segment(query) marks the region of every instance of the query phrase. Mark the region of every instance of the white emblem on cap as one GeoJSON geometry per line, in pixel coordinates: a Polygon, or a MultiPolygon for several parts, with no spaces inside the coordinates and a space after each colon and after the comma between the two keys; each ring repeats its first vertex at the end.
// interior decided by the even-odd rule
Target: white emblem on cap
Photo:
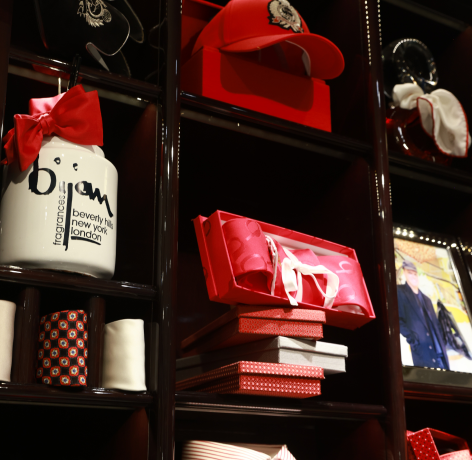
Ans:
{"type": "Polygon", "coordinates": [[[270,24],[277,25],[285,29],[292,29],[296,33],[304,33],[301,22],[301,19],[297,12],[290,4],[287,0],[271,0],[268,5],[270,24]]]}
{"type": "Polygon", "coordinates": [[[112,16],[105,3],[101,0],[80,0],[79,4],[79,8],[77,14],[82,17],[85,17],[88,24],[93,27],[99,27],[104,25],[104,23],[108,23],[112,20],[112,16]]]}

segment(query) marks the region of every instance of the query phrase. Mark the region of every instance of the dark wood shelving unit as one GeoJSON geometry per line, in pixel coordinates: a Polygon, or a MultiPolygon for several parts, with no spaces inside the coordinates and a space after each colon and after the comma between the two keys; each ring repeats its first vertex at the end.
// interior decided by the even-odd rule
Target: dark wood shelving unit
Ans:
{"type": "MultiPolygon", "coordinates": [[[[180,460],[181,442],[193,438],[230,442],[287,443],[297,460],[379,459],[407,460],[405,430],[429,426],[428,414],[440,405],[463,417],[472,401],[472,389],[403,382],[394,262],[392,222],[456,235],[466,242],[472,232],[472,160],[455,160],[450,168],[400,155],[387,146],[381,51],[390,40],[417,33],[419,39],[429,39],[443,69],[445,86],[465,95],[463,80],[472,81],[472,65],[454,61],[470,32],[471,12],[466,0],[452,3],[402,0],[334,0],[315,4],[307,0],[291,1],[310,26],[311,31],[333,40],[345,55],[346,69],[338,79],[331,81],[332,132],[326,132],[181,91],[181,2],[176,0],[136,1],[132,3],[147,30],[160,23],[158,47],[124,47],[134,73],[132,78],[101,70],[90,61],[82,65],[79,75],[84,85],[138,100],[140,104],[122,104],[118,98],[102,101],[107,156],[118,169],[120,182],[116,280],[99,280],[67,273],[0,266],[1,297],[16,301],[19,320],[16,326],[12,383],[0,383],[0,405],[8,420],[0,440],[7,446],[22,445],[17,458],[31,458],[42,435],[35,420],[43,416],[42,427],[69,418],[74,428],[86,423],[90,433],[84,440],[87,455],[72,451],[70,459],[92,458],[180,460]],[[348,373],[325,378],[320,399],[297,400],[175,391],[175,359],[180,356],[180,341],[223,313],[230,307],[209,301],[191,219],[218,209],[251,217],[353,247],[357,252],[377,319],[353,332],[326,326],[324,340],[349,346],[348,373]],[[62,308],[79,306],[93,313],[93,325],[128,317],[145,320],[147,392],[133,393],[100,388],[100,333],[95,331],[90,352],[90,388],[72,391],[35,384],[35,335],[39,316],[62,308]],[[437,201],[438,220],[431,205],[418,212],[409,196],[420,193],[437,201]],[[139,215],[142,234],[136,239],[131,221],[139,215]],[[405,25],[400,29],[395,17],[405,15],[405,25]],[[451,206],[440,200],[447,189],[451,206]],[[454,72],[465,76],[456,86],[454,72]],[[284,190],[281,183],[297,184],[284,190]]],[[[11,126],[11,114],[26,112],[24,105],[29,98],[51,96],[55,90],[48,83],[58,72],[69,73],[71,59],[43,49],[35,23],[34,11],[21,6],[19,0],[0,0],[0,103],[4,134],[11,126]],[[49,72],[47,79],[34,80],[32,72],[49,72]],[[8,73],[9,64],[27,72],[8,73]]],[[[472,117],[472,95],[464,101],[464,110],[472,117]]],[[[458,433],[472,443],[472,432],[458,433]]],[[[439,429],[457,428],[446,421],[439,429]]]]}
{"type": "MultiPolygon", "coordinates": [[[[161,115],[162,90],[158,82],[164,73],[147,82],[143,74],[162,67],[163,57],[146,46],[128,54],[132,61],[135,55],[143,57],[137,76],[129,77],[99,69],[84,55],[78,78],[89,90],[97,89],[101,97],[101,109],[104,122],[105,155],[117,168],[119,177],[117,261],[114,280],[97,279],[70,273],[5,266],[0,266],[1,298],[17,303],[11,382],[0,382],[0,407],[8,423],[2,423],[1,443],[18,458],[32,458],[40,442],[42,427],[52,425],[61,436],[76,432],[82,439],[80,446],[75,444],[67,455],[69,459],[96,458],[132,458],[141,459],[156,458],[164,445],[158,441],[166,414],[158,399],[168,399],[165,392],[167,373],[158,371],[158,361],[165,362],[166,358],[157,356],[165,347],[159,347],[158,326],[162,319],[161,303],[163,290],[158,256],[167,234],[174,231],[161,220],[159,214],[166,206],[155,191],[166,184],[166,178],[160,177],[161,159],[161,126],[167,126],[161,115]],[[36,383],[37,344],[40,315],[67,309],[84,309],[88,314],[88,388],[57,388],[36,383]],[[126,318],[142,319],[144,323],[146,354],[146,392],[132,392],[101,388],[104,323],[126,318]],[[137,236],[134,221],[141,225],[137,236]],[[35,428],[34,418],[43,419],[35,428]],[[158,378],[164,382],[158,388],[158,378]]],[[[65,78],[71,71],[72,56],[66,56],[45,50],[38,33],[33,3],[25,9],[15,0],[0,1],[0,98],[2,133],[11,128],[12,113],[27,113],[26,99],[37,97],[49,97],[57,94],[58,77],[65,78]]],[[[137,10],[150,12],[145,21],[148,30],[152,21],[159,23],[166,8],[163,1],[152,6],[138,5],[137,10]]],[[[161,338],[169,334],[164,329],[161,338]]]]}

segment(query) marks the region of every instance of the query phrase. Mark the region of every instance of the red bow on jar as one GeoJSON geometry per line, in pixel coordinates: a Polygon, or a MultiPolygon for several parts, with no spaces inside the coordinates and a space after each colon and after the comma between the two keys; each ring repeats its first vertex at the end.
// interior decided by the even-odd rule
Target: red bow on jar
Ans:
{"type": "Polygon", "coordinates": [[[44,136],[50,136],[54,134],[72,142],[84,145],[103,145],[103,127],[97,90],[86,93],[81,85],[74,87],[67,92],[54,98],[34,99],[30,101],[30,115],[18,114],[14,116],[14,128],[9,131],[3,139],[5,145],[6,157],[0,164],[12,164],[17,158],[21,172],[25,170],[35,161],[38,156],[44,136]],[[48,111],[38,112],[45,109],[48,111]]]}

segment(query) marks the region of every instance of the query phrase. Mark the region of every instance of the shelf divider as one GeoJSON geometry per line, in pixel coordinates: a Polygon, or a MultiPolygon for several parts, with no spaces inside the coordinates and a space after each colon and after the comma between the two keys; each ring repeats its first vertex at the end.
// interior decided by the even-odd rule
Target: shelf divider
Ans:
{"type": "Polygon", "coordinates": [[[36,370],[38,346],[40,303],[40,293],[38,289],[31,287],[27,287],[20,294],[17,304],[15,317],[12,372],[11,378],[13,382],[21,384],[32,384],[36,382],[36,370]]]}
{"type": "Polygon", "coordinates": [[[104,299],[97,296],[95,296],[90,298],[87,304],[86,311],[88,315],[88,368],[87,385],[90,387],[100,387],[102,379],[102,366],[103,356],[104,334],[106,304],[104,299]]]}
{"type": "MultiPolygon", "coordinates": [[[[375,312],[380,322],[379,336],[384,358],[382,365],[387,409],[390,413],[387,425],[387,457],[397,460],[407,460],[406,431],[406,422],[405,418],[399,323],[393,241],[393,226],[390,187],[389,161],[386,130],[386,112],[384,92],[380,21],[365,19],[364,24],[364,43],[368,44],[370,74],[369,95],[372,126],[371,130],[374,153],[374,159],[371,172],[372,196],[372,213],[374,221],[375,249],[378,272],[378,299],[375,312]]],[[[380,14],[380,1],[366,0],[366,15],[377,18],[380,14]]]]}

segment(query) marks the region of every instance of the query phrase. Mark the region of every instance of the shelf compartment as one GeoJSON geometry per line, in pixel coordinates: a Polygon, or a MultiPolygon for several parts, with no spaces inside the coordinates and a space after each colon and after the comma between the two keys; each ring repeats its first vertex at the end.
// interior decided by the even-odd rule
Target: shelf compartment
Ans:
{"type": "Polygon", "coordinates": [[[151,405],[154,400],[153,396],[149,392],[137,393],[130,393],[101,388],[71,389],[66,389],[38,384],[18,384],[3,382],[0,385],[0,403],[4,402],[13,403],[26,403],[56,405],[83,406],[110,407],[128,409],[134,409],[151,405]]]}
{"type": "Polygon", "coordinates": [[[157,289],[150,285],[131,283],[124,281],[105,280],[85,277],[78,275],[42,270],[32,270],[8,266],[0,266],[0,280],[19,284],[88,292],[99,295],[105,295],[117,297],[131,298],[138,300],[155,300],[157,297],[157,289]]]}
{"type": "MultiPolygon", "coordinates": [[[[80,66],[79,76],[89,82],[102,85],[139,96],[155,99],[160,95],[161,91],[158,86],[147,82],[101,70],[95,69],[85,66],[80,66]]],[[[35,54],[25,50],[12,46],[9,53],[10,60],[43,67],[67,73],[70,73],[72,65],[69,63],[35,54]]]]}
{"type": "Polygon", "coordinates": [[[311,418],[318,418],[352,420],[358,420],[383,419],[387,412],[385,407],[378,405],[373,405],[318,401],[309,399],[301,400],[240,395],[223,395],[198,392],[176,392],[176,411],[185,412],[203,412],[248,415],[260,415],[272,417],[311,418]]]}
{"type": "Polygon", "coordinates": [[[235,106],[215,100],[183,92],[181,116],[190,119],[223,128],[304,149],[335,156],[351,157],[355,156],[368,157],[372,156],[372,146],[365,142],[354,140],[344,136],[301,125],[281,119],[235,106]],[[243,125],[237,121],[244,121],[243,125]]]}
{"type": "Polygon", "coordinates": [[[472,405],[472,388],[451,386],[427,384],[408,382],[404,382],[404,390],[405,398],[409,399],[433,401],[444,402],[467,403],[472,405]]]}

